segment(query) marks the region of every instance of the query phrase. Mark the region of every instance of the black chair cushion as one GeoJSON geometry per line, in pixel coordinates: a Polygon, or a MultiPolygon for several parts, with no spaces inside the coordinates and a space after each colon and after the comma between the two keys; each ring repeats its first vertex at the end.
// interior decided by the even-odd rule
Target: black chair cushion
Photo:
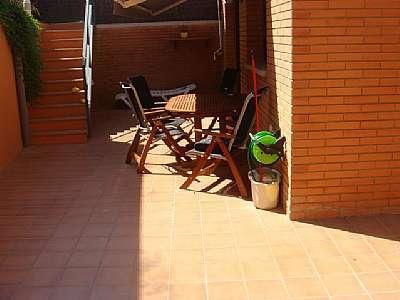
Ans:
{"type": "Polygon", "coordinates": [[[141,76],[133,76],[129,77],[129,80],[135,88],[139,97],[139,99],[144,109],[152,108],[156,106],[154,98],[152,96],[146,80],[145,77],[140,75],[141,76]]]}
{"type": "Polygon", "coordinates": [[[237,69],[227,68],[224,72],[220,88],[220,91],[225,94],[230,95],[235,93],[236,85],[237,85],[239,72],[237,69]]]}
{"type": "MultiPolygon", "coordinates": [[[[206,151],[212,140],[212,136],[207,136],[207,137],[195,143],[194,148],[197,151],[202,152],[206,152],[206,151]]],[[[222,155],[222,152],[218,144],[213,148],[212,154],[218,154],[222,155]]],[[[228,145],[229,141],[224,140],[224,143],[227,147],[228,145]]]]}

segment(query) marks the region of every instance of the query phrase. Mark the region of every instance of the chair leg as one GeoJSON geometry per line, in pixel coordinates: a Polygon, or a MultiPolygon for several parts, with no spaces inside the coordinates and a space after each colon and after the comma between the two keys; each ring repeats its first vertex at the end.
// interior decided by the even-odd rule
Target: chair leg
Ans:
{"type": "Polygon", "coordinates": [[[239,170],[236,165],[225,144],[217,138],[217,142],[220,147],[221,150],[228,163],[239,190],[239,192],[242,198],[247,198],[248,194],[245,185],[241,176],[239,170]]]}
{"type": "Polygon", "coordinates": [[[155,122],[156,126],[158,126],[165,136],[165,137],[163,140],[164,142],[168,147],[175,155],[176,156],[184,157],[186,152],[186,147],[183,147],[178,144],[178,141],[173,138],[170,134],[168,130],[165,126],[165,125],[160,122],[155,122]]]}
{"type": "Polygon", "coordinates": [[[217,119],[217,117],[214,117],[209,126],[208,125],[208,130],[212,130],[214,127],[216,123],[217,119]]]}
{"type": "Polygon", "coordinates": [[[192,173],[188,178],[181,186],[180,188],[183,189],[187,189],[194,180],[198,175],[206,163],[209,156],[211,155],[212,151],[216,145],[216,139],[214,136],[211,142],[203,156],[199,158],[199,159],[196,166],[192,172],[192,173]]]}
{"type": "Polygon", "coordinates": [[[151,145],[157,132],[158,128],[157,126],[153,126],[148,139],[145,145],[141,156],[140,159],[137,170],[137,173],[143,173],[145,161],[151,145]]]}
{"type": "Polygon", "coordinates": [[[134,153],[136,153],[140,142],[140,137],[139,128],[135,135],[131,145],[128,151],[126,158],[126,164],[131,164],[133,159],[134,153]]]}

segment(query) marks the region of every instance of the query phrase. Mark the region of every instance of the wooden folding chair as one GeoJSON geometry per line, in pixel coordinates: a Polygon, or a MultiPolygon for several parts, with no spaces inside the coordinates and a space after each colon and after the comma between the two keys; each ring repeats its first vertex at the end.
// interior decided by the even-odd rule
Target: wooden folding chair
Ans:
{"type": "MultiPolygon", "coordinates": [[[[229,166],[241,196],[246,199],[248,195],[247,190],[238,168],[233,158],[233,152],[239,149],[245,149],[247,142],[249,133],[253,125],[255,117],[255,98],[253,92],[246,97],[246,98],[235,126],[232,133],[219,133],[208,130],[202,130],[202,133],[207,137],[199,142],[195,143],[193,148],[186,153],[187,156],[197,156],[198,158],[197,163],[192,173],[182,185],[181,189],[187,189],[199,174],[204,174],[207,168],[205,167],[209,159],[215,160],[217,165],[223,161],[227,162],[229,166]]],[[[258,91],[259,94],[265,92],[268,88],[263,88],[258,91]]]]}
{"type": "MultiPolygon", "coordinates": [[[[185,85],[177,88],[172,89],[158,90],[150,90],[145,77],[141,75],[135,76],[129,76],[129,81],[136,86],[139,97],[140,97],[143,108],[147,109],[151,108],[164,106],[169,99],[171,97],[183,94],[187,94],[193,91],[197,88],[194,83],[185,85]]],[[[129,108],[129,98],[126,93],[126,92],[115,95],[115,101],[123,101],[129,108]]]]}
{"type": "Polygon", "coordinates": [[[163,141],[176,157],[179,162],[183,159],[190,160],[190,159],[186,154],[188,147],[193,147],[193,143],[188,133],[185,132],[181,127],[185,120],[180,118],[175,118],[162,108],[156,108],[144,109],[141,102],[138,91],[135,86],[130,81],[129,85],[121,84],[121,85],[127,96],[125,102],[131,108],[132,112],[136,117],[139,123],[133,140],[126,157],[126,163],[129,164],[134,160],[138,163],[137,172],[142,174],[144,171],[145,161],[152,144],[160,140],[163,141]],[[143,149],[141,153],[138,152],[140,143],[144,140],[146,141],[143,149]],[[187,146],[182,146],[178,143],[184,140],[187,142],[187,146]]]}

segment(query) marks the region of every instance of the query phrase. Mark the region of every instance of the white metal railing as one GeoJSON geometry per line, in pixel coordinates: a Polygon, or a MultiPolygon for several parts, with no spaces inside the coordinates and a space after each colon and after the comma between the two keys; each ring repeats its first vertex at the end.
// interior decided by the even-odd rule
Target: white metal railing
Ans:
{"type": "Polygon", "coordinates": [[[92,77],[92,60],[93,44],[94,22],[94,16],[93,12],[94,0],[86,0],[85,13],[84,29],[83,44],[83,51],[82,55],[83,59],[82,61],[84,81],[86,95],[85,99],[88,134],[89,136],[91,132],[91,115],[92,93],[93,82],[92,77]]]}

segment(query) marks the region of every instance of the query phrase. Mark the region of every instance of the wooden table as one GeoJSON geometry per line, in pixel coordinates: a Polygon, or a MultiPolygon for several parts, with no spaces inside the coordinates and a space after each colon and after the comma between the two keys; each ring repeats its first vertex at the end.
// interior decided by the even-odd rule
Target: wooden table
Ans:
{"type": "MultiPolygon", "coordinates": [[[[220,129],[224,131],[226,117],[234,115],[238,111],[240,110],[243,104],[243,98],[240,96],[227,96],[221,93],[216,94],[189,94],[172,97],[166,104],[165,109],[174,114],[185,117],[194,117],[194,125],[197,130],[202,128],[201,122],[202,118],[209,117],[219,117],[220,129]]],[[[201,133],[196,133],[196,140],[201,139],[201,133]]]]}

